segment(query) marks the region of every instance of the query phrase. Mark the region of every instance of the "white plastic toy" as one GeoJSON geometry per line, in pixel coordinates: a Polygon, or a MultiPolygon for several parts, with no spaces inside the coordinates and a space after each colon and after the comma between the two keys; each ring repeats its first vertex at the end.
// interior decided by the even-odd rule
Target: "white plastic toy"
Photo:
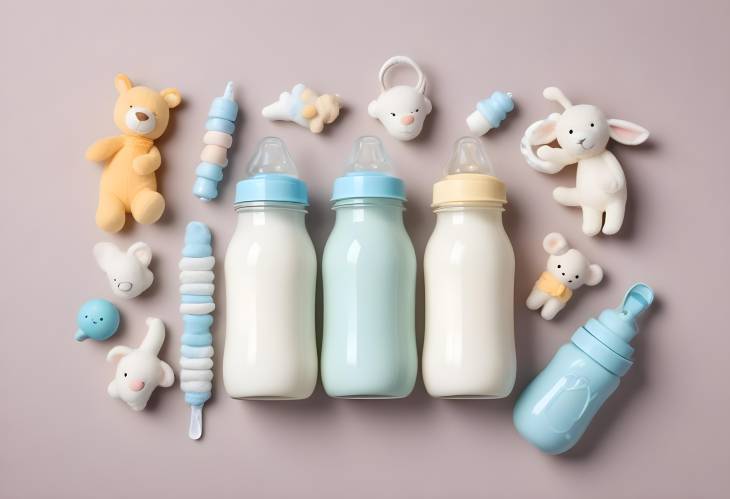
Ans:
{"type": "Polygon", "coordinates": [[[112,243],[106,242],[101,242],[94,245],[93,252],[99,266],[106,274],[114,294],[122,298],[133,298],[139,295],[149,288],[154,279],[153,273],[148,269],[152,256],[151,248],[145,242],[135,242],[125,253],[112,243]]]}
{"type": "Polygon", "coordinates": [[[417,137],[422,130],[425,118],[432,110],[431,101],[426,97],[425,92],[427,81],[419,66],[411,58],[404,56],[394,56],[386,61],[380,70],[379,77],[381,92],[377,99],[373,100],[368,107],[368,112],[371,117],[376,118],[383,124],[390,135],[399,140],[408,141],[417,137]],[[389,69],[400,64],[410,65],[417,74],[418,79],[415,86],[397,85],[387,89],[384,78],[389,69]]]}
{"type": "Polygon", "coordinates": [[[157,357],[165,337],[165,330],[163,322],[157,318],[146,318],[148,331],[141,345],[136,349],[125,346],[117,346],[111,349],[107,356],[107,362],[117,362],[115,378],[108,384],[107,392],[111,397],[120,399],[127,403],[133,410],[140,411],[144,409],[152,393],[157,386],[168,387],[174,383],[174,372],[168,364],[157,357]]]}
{"type": "Polygon", "coordinates": [[[179,266],[181,271],[179,276],[181,299],[180,311],[183,315],[184,328],[181,341],[180,378],[180,386],[185,395],[186,403],[192,407],[188,434],[191,439],[198,439],[202,436],[203,422],[203,406],[210,398],[212,393],[213,365],[213,351],[211,328],[213,321],[212,311],[216,308],[213,298],[214,288],[214,267],[215,261],[212,249],[212,236],[208,227],[200,222],[191,222],[186,226],[185,241],[179,266]]]}
{"type": "Polygon", "coordinates": [[[549,255],[546,269],[540,276],[527,299],[526,304],[529,309],[536,310],[542,307],[541,316],[547,320],[553,319],[565,306],[572,296],[573,291],[584,285],[593,286],[601,282],[603,278],[603,270],[599,265],[590,263],[584,255],[576,249],[570,248],[565,238],[559,233],[550,233],[543,239],[543,247],[549,255]]]}
{"type": "Polygon", "coordinates": [[[341,107],[341,100],[339,95],[326,94],[320,95],[300,82],[292,88],[292,92],[282,92],[277,101],[263,108],[262,115],[269,120],[292,121],[314,133],[321,133],[325,125],[333,123],[339,115],[341,107]]]}
{"type": "Polygon", "coordinates": [[[623,222],[627,195],[626,180],[621,166],[614,155],[605,149],[609,138],[626,145],[639,145],[649,137],[649,132],[641,126],[619,119],[608,119],[598,107],[591,105],[573,105],[557,87],[548,87],[543,92],[544,98],[560,103],[565,109],[562,114],[554,113],[543,120],[533,123],[526,131],[521,142],[521,151],[530,166],[538,171],[551,174],[559,172],[567,165],[578,163],[575,188],[559,187],[553,191],[553,198],[565,206],[581,206],[583,213],[582,231],[591,237],[601,231],[608,235],[618,232],[623,222]],[[556,148],[546,145],[556,140],[561,147],[556,148]],[[533,146],[541,145],[535,154],[533,146]],[[605,224],[602,218],[605,212],[605,224]]]}

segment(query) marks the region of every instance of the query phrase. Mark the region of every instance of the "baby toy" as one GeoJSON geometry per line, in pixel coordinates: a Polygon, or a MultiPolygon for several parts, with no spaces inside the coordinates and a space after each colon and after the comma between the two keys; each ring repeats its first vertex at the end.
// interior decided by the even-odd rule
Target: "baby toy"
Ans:
{"type": "Polygon", "coordinates": [[[603,270],[599,265],[590,263],[582,253],[575,249],[569,247],[565,238],[561,234],[553,232],[547,235],[543,241],[543,247],[549,255],[546,270],[540,276],[527,299],[526,306],[533,311],[542,307],[541,316],[547,320],[553,319],[565,306],[572,296],[573,291],[579,288],[584,284],[590,286],[598,285],[603,278],[603,270]]]}
{"type": "Polygon", "coordinates": [[[163,322],[157,318],[146,318],[148,331],[141,345],[136,349],[125,346],[114,346],[107,355],[107,362],[117,363],[115,378],[108,385],[107,392],[111,397],[120,399],[127,403],[133,410],[140,411],[144,409],[152,393],[157,386],[168,387],[174,383],[174,372],[168,364],[157,357],[165,338],[165,330],[163,322]]]}
{"type": "Polygon", "coordinates": [[[371,101],[368,107],[368,112],[371,117],[376,118],[383,124],[390,135],[398,140],[407,141],[416,138],[421,132],[425,118],[432,110],[432,103],[425,95],[427,81],[419,66],[411,58],[404,56],[394,56],[386,61],[381,68],[379,74],[381,92],[377,99],[371,101]],[[401,64],[410,65],[415,71],[418,78],[415,87],[404,85],[398,85],[387,89],[384,78],[387,72],[393,67],[401,64]]]}
{"type": "Polygon", "coordinates": [[[341,107],[341,100],[339,95],[324,94],[320,95],[300,82],[292,88],[292,92],[282,92],[277,101],[263,108],[262,113],[263,117],[273,121],[292,121],[314,133],[321,133],[325,124],[332,124],[339,115],[341,107]]]}
{"type": "Polygon", "coordinates": [[[608,235],[617,233],[623,224],[627,195],[626,180],[621,166],[613,154],[605,149],[609,138],[626,145],[639,145],[649,137],[649,132],[641,126],[619,119],[608,119],[598,107],[591,105],[573,105],[557,87],[548,87],[543,92],[544,98],[560,103],[564,108],[563,114],[553,113],[544,120],[533,123],[526,131],[521,142],[521,151],[530,166],[543,173],[555,174],[570,164],[578,163],[575,188],[559,187],[553,191],[553,199],[566,206],[581,206],[583,215],[582,231],[591,237],[601,231],[608,235]],[[546,145],[556,140],[560,147],[556,148],[546,145]],[[535,154],[533,146],[541,145],[535,154]],[[605,211],[605,224],[602,218],[605,211]]]}
{"type": "Polygon", "coordinates": [[[86,302],[81,307],[77,315],[77,321],[78,329],[74,338],[77,341],[83,341],[89,338],[99,341],[105,340],[116,334],[120,321],[120,315],[118,309],[109,301],[102,299],[95,299],[86,302]]]}
{"type": "Polygon", "coordinates": [[[112,243],[106,242],[101,242],[94,245],[93,252],[99,266],[106,274],[114,294],[122,298],[133,298],[139,295],[149,288],[154,278],[153,273],[148,269],[152,256],[150,247],[144,242],[134,243],[125,253],[112,243]]]}
{"type": "Polygon", "coordinates": [[[506,93],[495,91],[490,97],[477,103],[476,110],[469,115],[466,120],[468,126],[471,132],[479,136],[483,135],[493,128],[498,128],[508,113],[514,109],[514,104],[511,93],[506,93]]]}
{"type": "Polygon", "coordinates": [[[238,112],[238,106],[233,97],[233,82],[228,82],[222,97],[215,98],[211,105],[205,127],[207,131],[203,137],[204,147],[200,155],[201,162],[196,169],[197,177],[193,187],[193,194],[203,201],[210,201],[218,196],[217,185],[223,177],[223,169],[228,165],[227,151],[232,145],[236,119],[238,112]]]}
{"type": "Polygon", "coordinates": [[[96,214],[96,225],[107,232],[117,232],[124,226],[126,213],[130,212],[137,223],[150,224],[155,222],[163,215],[165,200],[157,190],[155,171],[161,166],[161,154],[153,142],[164,133],[168,125],[170,110],[180,104],[181,98],[177,89],[168,88],[158,92],[143,86],[134,86],[125,74],[118,74],[115,79],[115,86],[119,94],[114,109],[114,122],[123,134],[98,140],[86,152],[86,157],[89,161],[106,162],[100,183],[99,203],[96,214]]]}
{"type": "Polygon", "coordinates": [[[215,307],[213,300],[214,284],[214,260],[211,243],[212,237],[209,229],[204,223],[192,222],[187,225],[185,236],[185,245],[182,252],[183,257],[180,263],[180,284],[181,302],[180,311],[183,315],[184,330],[182,335],[180,385],[185,394],[185,400],[191,407],[189,434],[190,439],[199,439],[202,434],[202,409],[205,402],[211,397],[213,373],[213,355],[212,336],[210,330],[213,320],[211,313],[215,307]]]}
{"type": "Polygon", "coordinates": [[[634,349],[630,343],[637,333],[636,318],[653,303],[654,293],[649,286],[640,283],[630,287],[618,309],[606,309],[596,318],[592,318],[576,331],[569,342],[561,347],[548,365],[524,390],[515,404],[513,419],[516,429],[529,442],[546,453],[557,454],[567,451],[577,443],[600,408],[618,387],[621,379],[632,366],[634,349]]]}

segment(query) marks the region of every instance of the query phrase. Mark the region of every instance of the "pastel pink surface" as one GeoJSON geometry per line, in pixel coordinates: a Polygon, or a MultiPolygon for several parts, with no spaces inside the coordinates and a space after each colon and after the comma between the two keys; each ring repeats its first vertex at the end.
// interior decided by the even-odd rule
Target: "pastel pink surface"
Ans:
{"type": "MultiPolygon", "coordinates": [[[[471,497],[516,498],[725,498],[730,490],[730,437],[727,420],[730,404],[727,321],[730,175],[725,150],[730,99],[729,2],[431,2],[222,2],[211,0],[201,3],[128,1],[111,7],[97,2],[12,3],[0,17],[3,161],[2,258],[3,404],[0,413],[0,497],[350,498],[471,497]],[[419,382],[411,398],[393,401],[352,401],[327,399],[319,385],[311,399],[300,402],[241,402],[226,397],[221,372],[225,325],[223,254],[234,227],[233,194],[257,141],[268,134],[283,137],[311,193],[308,225],[320,256],[334,219],[328,202],[334,177],[342,174],[353,139],[366,133],[382,137],[410,196],[405,219],[419,258],[417,321],[420,348],[423,325],[422,253],[435,221],[430,206],[432,184],[441,178],[454,140],[468,133],[464,118],[494,90],[511,91],[518,106],[500,127],[483,138],[498,175],[509,187],[505,221],[517,258],[516,306],[518,382],[511,398],[495,401],[432,400],[419,382]],[[515,397],[579,326],[606,307],[617,306],[627,286],[640,279],[654,286],[658,299],[636,339],[636,363],[574,451],[560,458],[542,455],[517,436],[510,419],[515,397]],[[205,434],[199,443],[187,439],[189,411],[179,390],[158,390],[141,414],[110,400],[104,390],[115,369],[103,360],[113,344],[139,344],[149,315],[161,317],[169,332],[160,356],[177,370],[181,332],[177,266],[188,221],[209,223],[214,235],[216,282],[214,397],[205,407],[205,434]],[[581,234],[580,210],[559,206],[550,196],[554,186],[574,184],[574,166],[557,175],[541,175],[527,166],[519,152],[520,137],[529,124],[561,109],[541,96],[544,86],[559,86],[575,103],[598,104],[609,116],[638,123],[652,132],[644,146],[608,145],[624,166],[629,189],[627,220],[618,236],[589,238],[581,234]],[[164,160],[158,178],[168,206],[161,221],[149,227],[129,222],[120,235],[105,235],[93,223],[101,167],[84,161],[84,151],[95,139],[113,134],[114,76],[118,71],[151,88],[178,87],[184,99],[159,145],[164,160]],[[419,139],[397,142],[367,112],[367,103],[379,94],[378,68],[396,53],[412,56],[425,71],[434,108],[419,139]],[[556,230],[606,268],[606,281],[583,291],[550,323],[522,305],[545,262],[541,239],[556,230]],[[218,200],[204,205],[191,194],[209,104],[228,80],[235,81],[241,117],[218,200]],[[141,239],[153,247],[155,284],[133,301],[116,300],[91,256],[92,245],[104,239],[124,247],[141,239]],[[290,123],[273,123],[260,117],[260,109],[297,81],[343,96],[344,114],[319,137],[290,123]],[[74,316],[81,302],[94,297],[112,299],[123,314],[121,331],[108,342],[74,342],[74,316]],[[119,472],[132,463],[136,479],[119,472]]],[[[413,83],[409,71],[393,71],[398,83],[413,83]]],[[[321,288],[317,316],[321,332],[321,288]]]]}

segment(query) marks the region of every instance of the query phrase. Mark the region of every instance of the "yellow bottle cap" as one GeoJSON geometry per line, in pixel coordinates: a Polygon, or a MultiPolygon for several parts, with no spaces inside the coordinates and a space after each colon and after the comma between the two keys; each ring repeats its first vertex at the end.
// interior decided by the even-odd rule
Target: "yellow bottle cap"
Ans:
{"type": "Polygon", "coordinates": [[[491,203],[502,204],[506,203],[506,189],[504,183],[492,175],[492,166],[478,139],[471,137],[463,137],[456,142],[451,157],[447,166],[446,176],[433,186],[433,207],[470,203],[491,203]]]}

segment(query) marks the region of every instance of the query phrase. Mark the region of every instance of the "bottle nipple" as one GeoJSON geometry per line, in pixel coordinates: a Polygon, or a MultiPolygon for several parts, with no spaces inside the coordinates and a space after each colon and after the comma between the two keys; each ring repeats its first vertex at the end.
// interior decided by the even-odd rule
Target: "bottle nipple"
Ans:
{"type": "Polygon", "coordinates": [[[643,312],[652,304],[654,297],[654,293],[647,285],[639,283],[630,288],[625,296],[621,306],[622,313],[626,316],[627,320],[635,320],[635,318],[643,312]]]}
{"type": "Polygon", "coordinates": [[[357,139],[354,143],[351,154],[347,162],[347,169],[348,173],[354,172],[363,173],[365,172],[389,174],[392,167],[392,163],[386,152],[382,142],[379,138],[372,136],[364,136],[357,139]]]}
{"type": "Polygon", "coordinates": [[[279,174],[297,177],[297,168],[284,143],[279,137],[266,137],[260,141],[256,152],[248,164],[248,171],[250,176],[254,176],[264,174],[279,174]]]}
{"type": "Polygon", "coordinates": [[[462,137],[455,143],[451,157],[447,165],[446,175],[462,174],[466,173],[475,174],[493,175],[493,167],[479,140],[473,137],[462,137]]]}

